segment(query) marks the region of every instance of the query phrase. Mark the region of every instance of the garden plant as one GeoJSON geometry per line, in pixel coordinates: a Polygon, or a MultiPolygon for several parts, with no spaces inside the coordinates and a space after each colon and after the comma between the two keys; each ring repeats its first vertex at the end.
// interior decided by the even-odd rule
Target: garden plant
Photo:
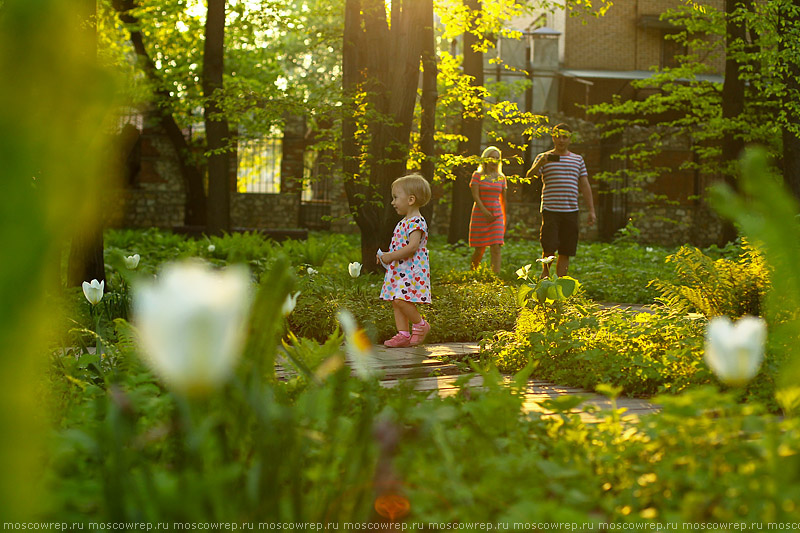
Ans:
{"type": "MultiPolygon", "coordinates": [[[[729,301],[727,309],[766,309],[770,333],[763,364],[744,377],[716,363],[704,362],[715,341],[704,333],[709,318],[687,300],[674,301],[682,276],[671,276],[668,294],[648,312],[601,306],[586,295],[586,286],[571,278],[532,279],[528,264],[515,273],[522,282],[495,277],[488,269],[468,272],[468,249],[444,251],[441,261],[455,268],[438,274],[442,308],[436,310],[443,340],[483,340],[484,350],[471,367],[484,378],[484,389],[439,400],[405,386],[384,390],[370,363],[372,341],[386,334],[392,317],[378,314],[377,280],[361,272],[356,248],[346,237],[315,235],[308,242],[270,243],[253,234],[196,241],[155,232],[111,232],[107,254],[133,260],[133,246],[142,251],[135,271],[121,263],[126,283],[117,282],[94,304],[76,292],[70,306],[83,309],[84,326],[71,333],[78,340],[92,331],[90,309],[104,309],[110,295],[132,286],[133,321],[102,312],[100,356],[85,347],[68,352],[53,350],[45,384],[53,429],[45,475],[50,496],[39,516],[77,521],[103,520],[365,523],[398,520],[432,523],[575,523],[588,530],[602,523],[788,522],[796,515],[798,430],[796,390],[788,379],[791,348],[794,292],[771,297],[774,277],[795,275],[782,250],[771,248],[772,231],[781,231],[769,189],[761,197],[766,228],[740,249],[715,260],[678,250],[665,264],[687,259],[729,273],[726,261],[762,265],[776,254],[769,276],[763,272],[750,305],[729,301]],[[663,410],[633,423],[621,408],[600,414],[602,422],[589,424],[570,411],[575,402],[548,403],[561,416],[520,415],[524,384],[531,374],[567,385],[579,385],[616,398],[620,394],[653,397],[663,410]],[[279,353],[296,377],[278,380],[273,366],[279,353]],[[457,325],[464,313],[484,314],[473,324],[457,325]],[[207,342],[169,363],[175,352],[198,343],[207,342]],[[508,385],[500,372],[516,374],[508,385]]],[[[752,171],[751,180],[763,180],[764,168],[752,171]]]]}
{"type": "MultiPolygon", "coordinates": [[[[710,203],[743,237],[722,249],[667,248],[634,243],[623,233],[616,242],[582,244],[570,276],[532,279],[539,248],[527,240],[509,241],[504,252],[505,270],[469,269],[468,247],[431,238],[433,342],[480,342],[481,352],[471,360],[458,361],[457,393],[446,397],[416,390],[412,381],[383,386],[375,346],[390,333],[392,318],[377,297],[381,279],[361,265],[364,249],[355,236],[312,233],[307,240],[275,242],[253,231],[191,238],[159,230],[101,230],[105,279],[85,279],[80,286],[66,287],[66,250],[103,225],[101,210],[114,168],[106,133],[121,83],[98,65],[96,28],[63,2],[0,0],[0,69],[13,83],[0,83],[0,161],[3,260],[0,269],[0,512],[5,529],[235,529],[445,529],[690,530],[793,529],[800,514],[800,208],[765,151],[751,147],[740,160],[739,189],[715,186],[710,203]],[[612,407],[586,421],[575,410],[581,397],[545,400],[548,416],[522,410],[530,378],[583,387],[609,397],[612,407]],[[647,397],[661,410],[636,418],[621,407],[620,395],[647,397]],[[478,374],[482,387],[467,385],[478,374]]],[[[158,3],[113,2],[102,7],[131,15],[126,32],[182,38],[149,18],[158,3]]],[[[199,78],[192,77],[191,97],[169,113],[186,118],[199,100],[199,78]]],[[[178,2],[162,15],[186,16],[178,2]]],[[[160,100],[180,101],[180,91],[166,91],[160,100]]]]}

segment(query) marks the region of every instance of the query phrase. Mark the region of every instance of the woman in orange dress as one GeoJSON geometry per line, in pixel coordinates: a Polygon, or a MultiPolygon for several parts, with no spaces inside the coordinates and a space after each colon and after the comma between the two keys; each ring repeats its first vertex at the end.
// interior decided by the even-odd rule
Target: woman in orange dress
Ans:
{"type": "Polygon", "coordinates": [[[476,269],[482,260],[486,247],[490,248],[492,269],[496,274],[500,274],[501,262],[501,247],[504,243],[505,223],[505,207],[506,179],[502,172],[501,152],[498,148],[491,146],[482,151],[481,163],[471,179],[470,186],[474,201],[469,230],[469,244],[474,250],[471,260],[471,269],[476,269]]]}

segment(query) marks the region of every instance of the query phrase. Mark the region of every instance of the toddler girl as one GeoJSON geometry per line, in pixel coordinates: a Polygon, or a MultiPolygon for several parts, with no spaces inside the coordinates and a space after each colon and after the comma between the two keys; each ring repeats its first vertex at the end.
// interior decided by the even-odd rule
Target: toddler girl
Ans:
{"type": "Polygon", "coordinates": [[[403,218],[395,227],[389,251],[385,253],[379,250],[375,259],[387,268],[380,298],[391,301],[394,313],[398,334],[383,343],[388,347],[398,347],[415,346],[422,343],[430,329],[430,325],[423,319],[416,307],[416,303],[431,304],[429,255],[427,249],[428,228],[425,219],[421,216],[419,208],[427,204],[431,196],[430,185],[421,175],[413,174],[396,179],[392,185],[392,205],[403,218]],[[413,325],[409,332],[409,320],[413,325]]]}

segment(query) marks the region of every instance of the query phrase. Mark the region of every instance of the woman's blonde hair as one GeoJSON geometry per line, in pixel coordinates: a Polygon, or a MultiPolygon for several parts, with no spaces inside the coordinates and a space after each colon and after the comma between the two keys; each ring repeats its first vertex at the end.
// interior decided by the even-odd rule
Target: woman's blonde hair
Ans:
{"type": "Polygon", "coordinates": [[[431,198],[431,189],[429,184],[425,178],[418,174],[411,174],[396,179],[392,184],[392,188],[399,186],[409,196],[415,196],[417,207],[421,207],[427,204],[431,198]]]}
{"type": "Polygon", "coordinates": [[[499,148],[493,146],[489,146],[482,152],[481,157],[481,161],[478,167],[477,172],[482,175],[485,173],[485,162],[486,164],[490,153],[495,152],[497,153],[497,175],[503,175],[502,168],[502,154],[499,148]]]}

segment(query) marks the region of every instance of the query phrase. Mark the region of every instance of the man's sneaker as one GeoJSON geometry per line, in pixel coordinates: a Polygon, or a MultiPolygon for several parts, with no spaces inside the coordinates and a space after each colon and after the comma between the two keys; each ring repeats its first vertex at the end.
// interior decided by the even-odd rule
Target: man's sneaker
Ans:
{"type": "Polygon", "coordinates": [[[425,338],[430,330],[430,325],[427,321],[420,325],[413,325],[412,328],[413,331],[410,339],[409,346],[415,346],[423,343],[425,338]]]}
{"type": "Polygon", "coordinates": [[[384,342],[384,346],[392,348],[406,347],[410,345],[410,341],[412,337],[407,335],[403,335],[402,333],[398,332],[396,335],[389,339],[384,342]]]}

